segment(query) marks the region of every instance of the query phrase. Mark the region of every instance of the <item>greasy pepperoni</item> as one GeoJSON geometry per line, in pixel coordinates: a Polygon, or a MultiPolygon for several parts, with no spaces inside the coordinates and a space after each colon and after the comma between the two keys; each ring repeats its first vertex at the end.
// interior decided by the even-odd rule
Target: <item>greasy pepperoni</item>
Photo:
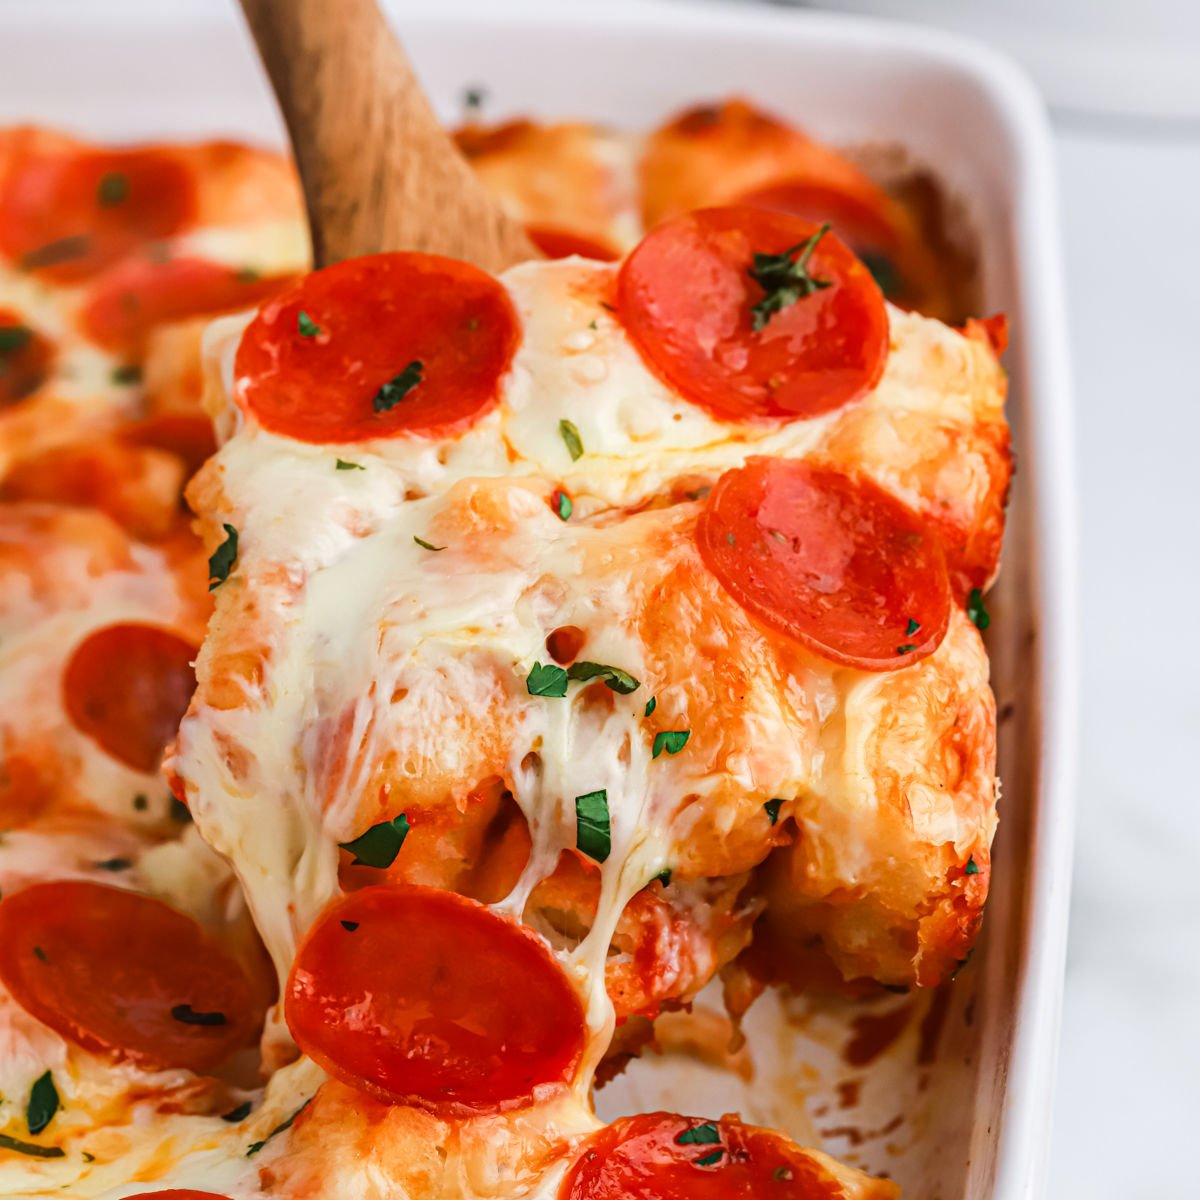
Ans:
{"type": "Polygon", "coordinates": [[[188,478],[194,474],[216,450],[215,437],[211,421],[206,417],[181,413],[164,413],[123,427],[120,435],[123,441],[133,445],[161,449],[173,454],[184,462],[188,478]]]}
{"type": "Polygon", "coordinates": [[[807,1200],[842,1200],[845,1194],[838,1181],[815,1159],[779,1132],[743,1124],[732,1116],[713,1122],[656,1111],[620,1119],[589,1137],[559,1190],[559,1200],[807,1200]]]}
{"type": "Polygon", "coordinates": [[[195,258],[130,258],[104,273],[91,288],[81,314],[81,323],[88,336],[108,349],[137,353],[150,329],[159,324],[185,317],[213,314],[253,306],[284,288],[291,280],[274,277],[262,278],[222,264],[195,258]]]}
{"type": "Polygon", "coordinates": [[[77,729],[95,739],[106,752],[138,771],[157,771],[165,745],[173,738],[195,688],[195,675],[191,663],[198,651],[195,646],[169,631],[149,624],[113,624],[92,634],[78,646],[68,664],[63,679],[63,698],[68,716],[77,729]]]}
{"type": "Polygon", "coordinates": [[[64,1037],[87,1050],[154,1068],[180,1067],[207,1071],[253,1040],[261,1018],[250,982],[238,962],[193,920],[151,897],[87,881],[59,881],[30,886],[0,901],[0,979],[25,1010],[64,1037]]]}
{"type": "Polygon", "coordinates": [[[582,257],[599,261],[614,261],[620,256],[612,247],[601,241],[556,226],[530,225],[526,230],[530,239],[541,253],[552,260],[576,255],[582,257]]]}
{"type": "Polygon", "coordinates": [[[527,928],[494,913],[476,901],[433,888],[388,884],[359,890],[329,907],[300,946],[285,993],[287,1022],[300,1048],[338,1079],[390,1102],[416,1103],[444,1113],[498,1111],[521,1107],[560,1089],[572,1079],[581,1058],[585,1037],[584,1014],[579,996],[542,941],[527,928]]]}
{"type": "Polygon", "coordinates": [[[836,409],[861,397],[879,380],[888,348],[888,321],[881,293],[865,266],[830,232],[821,237],[808,263],[812,277],[830,283],[774,313],[760,331],[754,331],[751,310],[767,293],[749,274],[756,254],[779,255],[818,233],[816,225],[783,213],[746,207],[701,210],[671,220],[650,233],[625,261],[618,280],[618,316],[649,367],[683,397],[721,419],[806,418],[836,409]]]}
{"type": "Polygon", "coordinates": [[[517,316],[505,290],[494,278],[466,263],[431,255],[399,252],[349,260],[312,274],[263,308],[244,335],[235,362],[238,401],[268,430],[310,443],[341,443],[400,435],[442,436],[465,428],[497,404],[501,377],[506,373],[520,336],[517,316]],[[404,374],[409,382],[383,402],[381,390],[404,374]]]}
{"type": "Polygon", "coordinates": [[[185,165],[165,151],[147,149],[122,151],[83,151],[29,155],[13,164],[0,191],[0,250],[25,268],[57,282],[78,282],[128,254],[142,242],[170,237],[187,227],[195,216],[195,184],[185,165]]]}
{"type": "Polygon", "coordinates": [[[697,540],[702,558],[723,586],[752,616],[834,662],[870,671],[902,668],[935,651],[945,634],[950,617],[950,590],[941,545],[899,501],[868,480],[851,478],[832,469],[794,460],[751,458],[744,467],[727,472],[716,483],[698,523],[697,540]]]}
{"type": "Polygon", "coordinates": [[[11,309],[0,307],[0,410],[21,399],[40,386],[48,372],[53,358],[53,346],[48,340],[24,323],[19,314],[11,309]]]}

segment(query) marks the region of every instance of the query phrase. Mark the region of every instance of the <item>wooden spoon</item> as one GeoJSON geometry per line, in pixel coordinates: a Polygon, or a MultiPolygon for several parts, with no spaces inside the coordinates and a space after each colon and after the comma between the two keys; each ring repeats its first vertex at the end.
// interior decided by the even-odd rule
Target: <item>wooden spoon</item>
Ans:
{"type": "Polygon", "coordinates": [[[320,267],[354,256],[389,250],[419,250],[467,260],[493,273],[538,255],[520,224],[507,215],[481,184],[439,123],[403,51],[374,0],[241,0],[241,5],[285,119],[303,187],[311,233],[314,265],[320,267]]]}

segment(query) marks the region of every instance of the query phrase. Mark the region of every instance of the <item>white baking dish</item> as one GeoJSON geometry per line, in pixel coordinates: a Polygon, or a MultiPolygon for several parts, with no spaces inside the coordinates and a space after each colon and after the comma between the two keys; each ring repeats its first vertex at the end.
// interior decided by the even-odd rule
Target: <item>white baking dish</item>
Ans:
{"type": "MultiPolygon", "coordinates": [[[[444,2],[396,5],[397,18],[438,105],[453,116],[466,84],[488,88],[488,115],[586,116],[633,129],[645,128],[684,103],[742,92],[836,142],[899,142],[964,200],[981,240],[985,311],[1005,310],[1013,321],[1011,414],[1019,466],[990,640],[1001,721],[1001,771],[1005,785],[990,907],[979,952],[951,990],[939,1055],[927,1066],[916,1065],[922,1014],[870,1068],[857,1104],[842,1051],[859,1008],[833,1003],[806,1005],[803,1029],[769,999],[752,1014],[751,1044],[758,1053],[754,1080],[742,1080],[684,1058],[645,1062],[599,1095],[602,1113],[661,1104],[705,1114],[740,1109],[750,1118],[789,1125],[797,1136],[899,1180],[912,1200],[1019,1200],[1039,1194],[1047,1145],[1070,875],[1075,694],[1073,487],[1069,389],[1051,154],[1042,108],[1025,80],[1003,61],[967,42],[903,26],[791,11],[676,4],[499,5],[444,2]]],[[[242,31],[229,11],[198,4],[141,6],[131,0],[121,7],[48,9],[10,2],[0,18],[0,120],[33,119],[110,137],[222,133],[279,140],[279,125],[242,31]]],[[[909,1002],[890,997],[882,1012],[909,1002]]]]}

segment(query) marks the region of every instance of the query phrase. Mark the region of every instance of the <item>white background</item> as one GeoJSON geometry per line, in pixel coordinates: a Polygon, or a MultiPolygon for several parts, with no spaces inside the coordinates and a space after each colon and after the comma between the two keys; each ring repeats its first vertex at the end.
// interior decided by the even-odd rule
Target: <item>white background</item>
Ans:
{"type": "MultiPolygon", "coordinates": [[[[1125,103],[1118,87],[1103,95],[1103,73],[1089,76],[1091,92],[1071,91],[1081,74],[1070,60],[1071,29],[1067,23],[1054,59],[1036,28],[1005,20],[1002,40],[1008,50],[1027,49],[1039,79],[1059,103],[1055,115],[1076,384],[1082,601],[1079,619],[1084,651],[1078,843],[1058,1091],[1047,1197],[1057,1200],[1184,1200],[1200,1194],[1193,1158],[1200,1125],[1200,756],[1200,259],[1200,126],[1182,106],[1172,119],[1169,103],[1125,103]]],[[[172,12],[234,10],[234,0],[106,0],[104,20],[168,19],[172,12]]],[[[1200,44],[1192,44],[1195,9],[1173,40],[1169,21],[1160,28],[1164,71],[1175,71],[1182,52],[1200,75],[1200,44]]],[[[3,0],[9,18],[23,4],[40,15],[89,11],[96,0],[3,0]]],[[[1143,5],[1125,3],[1132,34],[1143,5]]],[[[1010,15],[1004,0],[980,8],[1010,15]]],[[[416,8],[423,0],[396,0],[395,9],[416,8]]],[[[876,3],[876,10],[900,11],[905,5],[876,3]]],[[[1062,10],[1087,16],[1072,0],[1062,10]]],[[[1055,8],[1048,0],[1029,12],[1055,8]]]]}

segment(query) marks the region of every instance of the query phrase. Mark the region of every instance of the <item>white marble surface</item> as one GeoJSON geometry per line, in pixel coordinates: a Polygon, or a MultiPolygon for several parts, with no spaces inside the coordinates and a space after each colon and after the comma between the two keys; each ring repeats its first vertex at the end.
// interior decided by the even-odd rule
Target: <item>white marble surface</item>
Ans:
{"type": "Polygon", "coordinates": [[[1200,794],[1195,763],[1200,743],[1200,447],[1200,232],[1200,133],[1189,139],[1144,133],[1138,138],[1061,126],[1057,129],[1076,385],[1081,528],[1083,681],[1077,851],[1054,1133],[1047,1198],[1135,1200],[1199,1195],[1192,1162],[1200,1115],[1200,794]]]}
{"type": "MultiPolygon", "coordinates": [[[[1200,325],[1200,130],[1168,125],[1123,126],[1100,122],[1057,126],[1076,389],[1080,497],[1084,666],[1077,861],[1048,1200],[1187,1200],[1200,1194],[1192,1158],[1200,1117],[1200,796],[1195,760],[1200,744],[1200,325]]],[[[89,18],[171,20],[173,16],[233,7],[233,0],[87,0],[89,18]]],[[[85,0],[3,0],[10,18],[20,9],[70,20],[85,0]]],[[[422,0],[392,0],[399,9],[422,0]]]]}

